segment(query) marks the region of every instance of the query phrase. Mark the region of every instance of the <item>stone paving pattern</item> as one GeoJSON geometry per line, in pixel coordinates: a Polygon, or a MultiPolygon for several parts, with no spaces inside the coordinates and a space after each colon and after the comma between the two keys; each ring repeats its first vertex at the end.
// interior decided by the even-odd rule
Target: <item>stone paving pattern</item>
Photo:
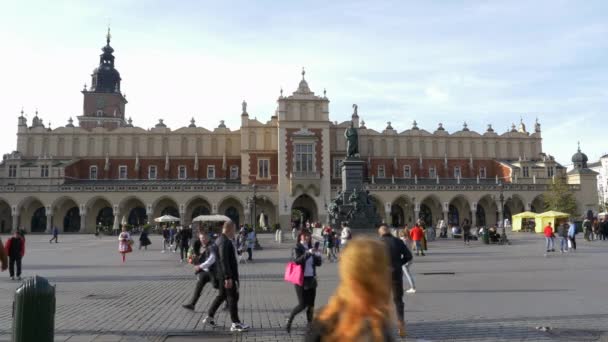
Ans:
{"type": "MultiPolygon", "coordinates": [[[[60,244],[49,244],[47,236],[29,235],[24,263],[24,277],[40,274],[57,286],[56,341],[301,341],[305,322],[304,314],[297,317],[291,337],[283,331],[284,320],[296,301],[293,288],[282,280],[284,266],[290,254],[291,242],[280,244],[273,242],[270,235],[259,237],[265,249],[254,254],[254,263],[241,265],[242,282],[241,286],[240,317],[253,328],[247,333],[230,333],[228,312],[219,311],[215,319],[221,328],[211,329],[202,325],[201,321],[215,293],[208,284],[194,313],[180,307],[190,296],[195,280],[190,267],[179,263],[178,254],[160,252],[160,237],[154,235],[152,249],[130,253],[126,264],[121,264],[116,239],[111,237],[96,238],[90,235],[60,235],[60,244]]],[[[512,246],[485,246],[478,242],[467,248],[455,240],[429,242],[428,256],[415,258],[413,268],[419,293],[406,296],[406,318],[408,322],[408,341],[608,341],[608,262],[608,242],[579,242],[579,251],[565,255],[554,254],[544,258],[542,237],[530,234],[523,233],[510,235],[512,246]],[[536,326],[551,326],[550,332],[537,331],[536,326]],[[454,275],[424,275],[436,272],[455,272],[454,275]]],[[[0,274],[0,341],[10,341],[13,292],[20,283],[8,280],[8,271],[0,274]]],[[[325,262],[319,270],[318,307],[326,302],[337,283],[337,264],[325,262]]]]}

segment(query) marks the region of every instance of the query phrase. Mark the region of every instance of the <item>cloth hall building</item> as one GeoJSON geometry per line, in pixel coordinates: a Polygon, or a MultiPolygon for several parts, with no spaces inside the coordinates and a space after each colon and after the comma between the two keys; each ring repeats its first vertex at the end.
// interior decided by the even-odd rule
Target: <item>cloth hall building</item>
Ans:
{"type": "Polygon", "coordinates": [[[121,77],[115,66],[114,52],[108,36],[97,66],[92,73],[90,86],[83,88],[83,111],[76,124],[70,117],[65,127],[47,128],[37,112],[31,120],[18,116],[17,150],[4,155],[0,169],[0,228],[2,232],[23,228],[29,232],[46,232],[54,226],[65,232],[93,233],[98,225],[118,227],[123,218],[131,224],[142,224],[164,214],[180,217],[183,224],[189,224],[194,216],[207,213],[225,214],[238,223],[258,223],[262,214],[269,226],[291,227],[291,219],[327,222],[327,206],[340,188],[340,163],[346,153],[344,130],[352,123],[358,128],[360,156],[365,162],[364,179],[381,218],[395,226],[413,222],[419,217],[431,224],[442,218],[454,223],[468,219],[478,226],[491,225],[524,210],[543,211],[542,195],[555,177],[564,175],[576,197],[580,213],[597,208],[596,175],[588,170],[579,150],[574,157],[581,161],[570,173],[542,149],[541,126],[537,121],[529,132],[523,122],[500,135],[489,124],[487,131],[480,133],[468,129],[465,123],[460,131],[450,133],[439,124],[436,129],[428,131],[414,124],[400,133],[389,124],[381,131],[366,127],[354,104],[351,120],[340,123],[330,121],[330,100],[324,95],[317,95],[310,89],[303,72],[299,87],[290,95],[279,94],[275,113],[265,123],[251,117],[244,101],[240,112],[241,126],[232,130],[222,122],[214,129],[199,128],[193,119],[185,127],[170,129],[160,119],[154,128],[138,128],[126,114],[127,101],[121,89],[121,77]]]}

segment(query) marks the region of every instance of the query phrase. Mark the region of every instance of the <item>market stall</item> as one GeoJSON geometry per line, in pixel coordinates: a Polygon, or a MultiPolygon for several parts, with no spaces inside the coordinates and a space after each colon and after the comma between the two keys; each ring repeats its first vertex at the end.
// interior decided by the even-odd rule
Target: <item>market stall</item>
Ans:
{"type": "Polygon", "coordinates": [[[544,227],[550,223],[554,230],[557,224],[564,219],[568,219],[570,216],[569,214],[555,211],[548,211],[543,213],[535,215],[535,220],[536,224],[535,229],[537,233],[543,233],[544,227]]]}
{"type": "Polygon", "coordinates": [[[512,216],[512,231],[529,231],[533,231],[535,226],[534,220],[537,215],[537,213],[526,211],[512,216]]]}

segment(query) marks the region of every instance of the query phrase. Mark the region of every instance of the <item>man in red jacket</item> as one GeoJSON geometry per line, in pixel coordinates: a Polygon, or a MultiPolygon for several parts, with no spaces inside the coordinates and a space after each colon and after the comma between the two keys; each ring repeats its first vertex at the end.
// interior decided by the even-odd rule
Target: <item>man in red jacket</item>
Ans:
{"type": "Polygon", "coordinates": [[[22,262],[22,258],[25,254],[25,241],[18,231],[14,232],[14,236],[7,240],[5,247],[9,260],[9,271],[11,280],[15,280],[15,263],[17,268],[16,273],[17,279],[21,281],[22,262]]]}
{"type": "Polygon", "coordinates": [[[424,237],[424,232],[421,227],[417,223],[410,231],[410,239],[415,242],[416,250],[416,256],[420,255],[425,256],[423,248],[422,241],[424,237]]]}
{"type": "Polygon", "coordinates": [[[546,242],[546,252],[555,252],[554,245],[554,238],[555,238],[552,226],[550,221],[547,226],[544,229],[544,234],[546,242]]]}

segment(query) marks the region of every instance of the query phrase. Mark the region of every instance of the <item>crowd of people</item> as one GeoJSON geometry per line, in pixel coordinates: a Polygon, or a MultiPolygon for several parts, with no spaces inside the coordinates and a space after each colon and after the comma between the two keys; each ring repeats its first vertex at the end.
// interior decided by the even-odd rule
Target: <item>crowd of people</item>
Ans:
{"type": "MultiPolygon", "coordinates": [[[[383,223],[378,229],[379,239],[360,237],[353,238],[353,231],[343,222],[338,229],[308,222],[300,227],[293,225],[292,235],[295,245],[291,250],[290,259],[300,270],[301,282],[294,283],[294,306],[286,318],[285,329],[290,334],[296,316],[305,311],[307,326],[306,341],[331,341],[354,340],[392,341],[395,330],[401,336],[406,336],[404,293],[416,294],[415,280],[411,271],[413,252],[422,257],[428,249],[427,241],[431,228],[426,228],[423,220],[418,220],[411,228],[407,225],[399,229],[392,229],[383,223]],[[317,279],[317,268],[322,267],[324,259],[330,262],[339,262],[339,284],[326,305],[319,309],[315,305],[319,283],[317,279]],[[404,278],[410,287],[406,290],[404,286],[404,278]],[[313,237],[314,229],[318,235],[313,237]]],[[[183,306],[186,310],[194,310],[205,287],[208,283],[217,293],[207,309],[203,323],[215,327],[215,314],[224,302],[231,321],[230,331],[247,331],[250,327],[240,320],[238,309],[240,293],[239,263],[252,261],[257,239],[255,230],[245,226],[238,228],[231,222],[225,222],[219,233],[205,227],[193,231],[192,227],[166,226],[161,229],[162,251],[179,252],[179,260],[193,265],[196,280],[191,297],[183,306]]],[[[577,228],[572,220],[557,221],[556,228],[550,223],[544,228],[545,248],[546,253],[554,252],[557,238],[561,253],[576,251],[577,228]]],[[[0,256],[1,270],[9,269],[11,279],[21,279],[21,261],[25,253],[25,235],[18,230],[4,245],[0,242],[0,256]]],[[[608,217],[600,221],[585,219],[582,224],[586,240],[608,239],[608,217]]],[[[118,237],[120,255],[124,264],[127,254],[133,252],[134,239],[124,226],[118,237]]],[[[476,237],[468,220],[464,220],[459,231],[466,246],[476,237]]],[[[139,249],[146,249],[152,243],[147,230],[139,235],[139,249]]],[[[450,226],[441,221],[436,225],[441,237],[447,237],[450,226]]],[[[490,239],[501,239],[495,227],[489,229],[490,239]]],[[[50,242],[58,242],[58,232],[52,231],[53,237],[50,242]]],[[[478,237],[484,232],[477,230],[478,237]]]]}

